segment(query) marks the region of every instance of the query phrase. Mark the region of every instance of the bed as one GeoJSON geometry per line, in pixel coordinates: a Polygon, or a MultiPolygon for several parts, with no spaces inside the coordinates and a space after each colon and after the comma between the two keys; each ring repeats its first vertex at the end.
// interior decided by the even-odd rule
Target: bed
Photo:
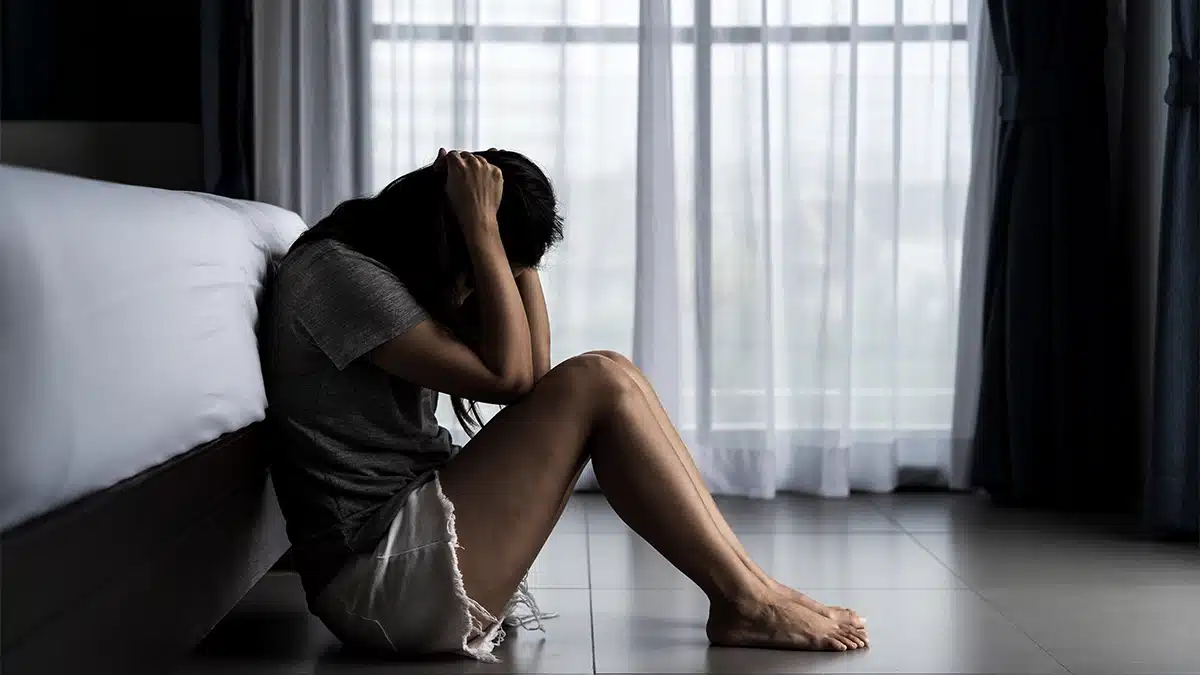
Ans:
{"type": "Polygon", "coordinates": [[[276,207],[206,195],[120,185],[0,165],[0,670],[6,674],[164,672],[200,640],[289,547],[267,471],[271,438],[263,424],[266,402],[259,364],[256,322],[270,267],[305,227],[297,215],[276,207]]]}

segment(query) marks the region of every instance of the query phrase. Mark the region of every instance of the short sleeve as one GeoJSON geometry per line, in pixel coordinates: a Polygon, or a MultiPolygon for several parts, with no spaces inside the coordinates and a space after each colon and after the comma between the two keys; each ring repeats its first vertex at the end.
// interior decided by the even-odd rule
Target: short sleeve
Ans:
{"type": "Polygon", "coordinates": [[[330,249],[313,259],[303,272],[304,297],[298,305],[297,321],[319,349],[341,370],[372,350],[427,319],[428,315],[391,271],[375,260],[354,251],[339,247],[330,249]]]}

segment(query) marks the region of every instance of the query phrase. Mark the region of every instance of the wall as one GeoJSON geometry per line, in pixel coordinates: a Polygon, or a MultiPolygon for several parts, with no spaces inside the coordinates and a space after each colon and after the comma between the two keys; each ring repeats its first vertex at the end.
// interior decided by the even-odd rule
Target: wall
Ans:
{"type": "Polygon", "coordinates": [[[61,121],[0,121],[0,163],[29,167],[116,182],[180,190],[199,190],[203,188],[199,124],[183,123],[61,121]]]}
{"type": "Polygon", "coordinates": [[[181,189],[202,188],[202,160],[200,138],[200,0],[106,0],[102,2],[77,2],[73,0],[0,0],[0,162],[51,170],[114,181],[181,189]]]}
{"type": "Polygon", "coordinates": [[[1153,361],[1159,221],[1161,204],[1163,159],[1167,113],[1164,97],[1167,84],[1168,57],[1171,47],[1170,0],[1138,0],[1129,3],[1127,10],[1125,81],[1123,125],[1121,189],[1124,193],[1125,216],[1133,225],[1130,245],[1134,260],[1133,268],[1136,315],[1136,343],[1139,367],[1139,396],[1140,438],[1144,457],[1149,450],[1152,403],[1153,361]]]}

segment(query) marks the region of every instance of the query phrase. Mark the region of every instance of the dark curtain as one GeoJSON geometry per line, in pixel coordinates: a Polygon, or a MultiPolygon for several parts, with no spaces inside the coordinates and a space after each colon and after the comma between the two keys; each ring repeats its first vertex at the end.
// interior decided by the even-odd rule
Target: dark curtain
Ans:
{"type": "Polygon", "coordinates": [[[1144,508],[1148,525],[1156,533],[1171,536],[1196,537],[1200,529],[1200,303],[1200,148],[1200,93],[1197,86],[1200,75],[1200,0],[1173,0],[1172,49],[1166,101],[1169,107],[1164,166],[1159,256],[1153,435],[1144,508]]]}
{"type": "Polygon", "coordinates": [[[1105,79],[1106,3],[1101,0],[989,0],[988,7],[1002,74],[1001,122],[996,190],[986,277],[982,379],[973,461],[973,483],[989,492],[995,501],[1006,505],[1077,510],[1125,510],[1133,507],[1138,479],[1133,410],[1133,357],[1129,317],[1124,307],[1129,291],[1118,282],[1125,277],[1111,198],[1105,79]]]}
{"type": "Polygon", "coordinates": [[[253,119],[251,79],[252,73],[252,45],[251,0],[201,0],[201,120],[204,184],[207,191],[224,196],[243,199],[253,198],[253,119]]]}

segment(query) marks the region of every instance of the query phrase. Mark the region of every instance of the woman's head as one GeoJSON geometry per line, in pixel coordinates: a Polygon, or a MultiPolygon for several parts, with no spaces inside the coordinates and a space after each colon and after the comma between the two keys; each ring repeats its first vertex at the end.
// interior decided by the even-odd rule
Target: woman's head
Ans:
{"type": "MultiPolygon", "coordinates": [[[[292,250],[322,239],[336,240],[385,265],[432,316],[466,342],[474,342],[476,318],[461,310],[465,292],[474,287],[471,261],[465,238],[446,196],[446,167],[439,161],[399,177],[374,196],[346,200],[293,243],[292,250]]],[[[563,238],[563,227],[552,185],[543,171],[524,155],[512,151],[492,150],[474,153],[501,170],[504,188],[497,214],[499,232],[511,266],[515,271],[538,267],[546,253],[563,238]]],[[[466,406],[456,398],[454,408],[460,420],[469,428],[466,406]]]]}
{"type": "MultiPolygon", "coordinates": [[[[293,249],[321,239],[334,239],[386,265],[433,316],[444,323],[453,323],[463,284],[473,287],[472,265],[461,227],[454,216],[445,192],[446,169],[436,162],[399,177],[374,196],[345,201],[297,240],[293,249]]],[[[492,150],[474,153],[500,169],[503,177],[503,193],[497,214],[500,236],[513,269],[537,268],[548,251],[562,239],[563,227],[552,185],[541,169],[524,155],[512,151],[492,150]]]]}
{"type": "MultiPolygon", "coordinates": [[[[463,284],[473,287],[472,265],[461,225],[457,222],[445,192],[445,166],[436,162],[394,180],[376,195],[343,202],[297,240],[292,249],[322,239],[334,239],[386,265],[438,321],[452,322],[463,284]]],[[[525,156],[508,150],[487,150],[475,154],[500,169],[504,179],[504,190],[496,216],[505,252],[513,269],[536,268],[551,247],[563,238],[563,223],[553,189],[545,173],[525,156]]]]}

